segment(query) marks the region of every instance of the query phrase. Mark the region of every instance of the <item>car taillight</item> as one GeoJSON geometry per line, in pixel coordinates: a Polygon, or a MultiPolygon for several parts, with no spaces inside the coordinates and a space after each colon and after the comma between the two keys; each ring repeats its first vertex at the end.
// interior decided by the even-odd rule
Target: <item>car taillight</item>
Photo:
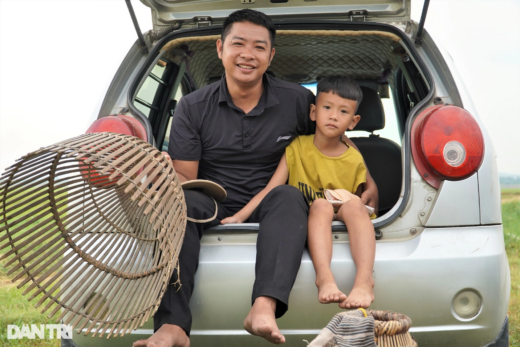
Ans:
{"type": "Polygon", "coordinates": [[[433,106],[423,111],[414,122],[412,129],[412,152],[415,163],[420,174],[433,187],[438,188],[441,180],[462,180],[474,174],[482,164],[484,152],[484,142],[482,133],[475,119],[464,109],[454,106],[433,106]]]}
{"type": "MultiPolygon", "coordinates": [[[[118,115],[116,116],[109,116],[101,118],[92,123],[90,127],[87,129],[86,133],[112,132],[121,134],[135,136],[146,142],[148,140],[144,126],[135,118],[125,115],[118,115]]],[[[121,177],[118,175],[112,179],[108,178],[114,173],[111,171],[102,175],[98,169],[93,167],[90,163],[86,163],[81,160],[79,161],[81,173],[84,179],[90,182],[91,185],[100,188],[107,188],[113,186],[121,177]]],[[[96,152],[101,152],[106,148],[98,148],[96,152]]],[[[136,175],[142,172],[141,168],[136,175]]]]}
{"type": "Polygon", "coordinates": [[[143,125],[136,119],[130,116],[124,115],[118,115],[116,116],[108,116],[98,119],[92,123],[90,127],[87,129],[86,133],[112,132],[121,134],[134,136],[139,137],[142,141],[147,141],[147,137],[145,129],[143,125]]]}

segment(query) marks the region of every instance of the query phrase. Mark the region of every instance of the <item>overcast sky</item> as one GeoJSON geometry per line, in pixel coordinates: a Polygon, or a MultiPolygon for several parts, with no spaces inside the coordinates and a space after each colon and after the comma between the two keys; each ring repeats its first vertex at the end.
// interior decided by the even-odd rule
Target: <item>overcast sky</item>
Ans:
{"type": "MultiPolygon", "coordinates": [[[[0,172],[23,155],[44,146],[82,134],[96,117],[104,95],[112,78],[136,37],[124,0],[0,0],[0,172]]],[[[520,1],[508,0],[483,1],[479,0],[432,0],[425,26],[438,43],[448,50],[457,65],[482,120],[491,136],[498,155],[499,172],[520,175],[520,58],[520,1]]],[[[151,28],[150,10],[137,0],[132,0],[143,33],[151,28]]],[[[419,19],[423,1],[412,1],[413,19],[419,19]]]]}

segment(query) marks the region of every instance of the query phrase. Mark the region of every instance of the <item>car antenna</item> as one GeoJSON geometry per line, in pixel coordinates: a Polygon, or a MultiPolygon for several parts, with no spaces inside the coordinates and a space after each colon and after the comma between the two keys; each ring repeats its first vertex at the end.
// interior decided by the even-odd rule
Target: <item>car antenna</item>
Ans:
{"type": "Polygon", "coordinates": [[[142,33],[139,26],[137,19],[130,0],[125,0],[126,3],[132,19],[133,24],[138,36],[138,38],[142,46],[142,51],[144,54],[148,54],[148,49],[142,33]]]}
{"type": "Polygon", "coordinates": [[[422,43],[422,38],[424,27],[426,17],[430,0],[425,0],[423,7],[423,8],[420,21],[415,40],[415,45],[421,45],[422,43]]]}

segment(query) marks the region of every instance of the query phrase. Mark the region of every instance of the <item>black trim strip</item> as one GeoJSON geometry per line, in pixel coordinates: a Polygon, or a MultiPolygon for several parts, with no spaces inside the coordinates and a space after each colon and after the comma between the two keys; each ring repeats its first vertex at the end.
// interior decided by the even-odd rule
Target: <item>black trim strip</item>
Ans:
{"type": "Polygon", "coordinates": [[[159,83],[165,86],[167,86],[167,84],[160,78],[151,72],[149,75],[149,77],[150,77],[159,83]]]}
{"type": "Polygon", "coordinates": [[[425,0],[423,7],[423,8],[420,21],[417,32],[415,42],[416,45],[421,45],[422,43],[422,39],[424,28],[425,21],[430,1],[431,0],[425,0]]]}
{"type": "Polygon", "coordinates": [[[125,0],[125,2],[128,8],[134,27],[138,36],[138,39],[142,47],[142,51],[145,55],[146,54],[148,53],[148,49],[142,33],[139,26],[133,7],[130,0],[125,0]]]}
{"type": "Polygon", "coordinates": [[[155,106],[154,106],[148,102],[136,96],[135,101],[154,110],[155,111],[159,111],[159,108],[155,106]]]}

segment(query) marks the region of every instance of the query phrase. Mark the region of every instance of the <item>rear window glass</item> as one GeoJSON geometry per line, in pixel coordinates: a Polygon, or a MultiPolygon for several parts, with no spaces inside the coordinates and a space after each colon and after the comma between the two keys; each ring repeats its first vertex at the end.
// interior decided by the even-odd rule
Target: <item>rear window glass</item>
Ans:
{"type": "Polygon", "coordinates": [[[163,79],[163,76],[166,69],[167,64],[164,60],[159,60],[145,80],[142,85],[138,92],[134,101],[134,105],[145,115],[149,118],[152,110],[157,110],[159,105],[156,105],[157,101],[156,96],[160,90],[161,85],[165,87],[166,83],[163,79]]]}

